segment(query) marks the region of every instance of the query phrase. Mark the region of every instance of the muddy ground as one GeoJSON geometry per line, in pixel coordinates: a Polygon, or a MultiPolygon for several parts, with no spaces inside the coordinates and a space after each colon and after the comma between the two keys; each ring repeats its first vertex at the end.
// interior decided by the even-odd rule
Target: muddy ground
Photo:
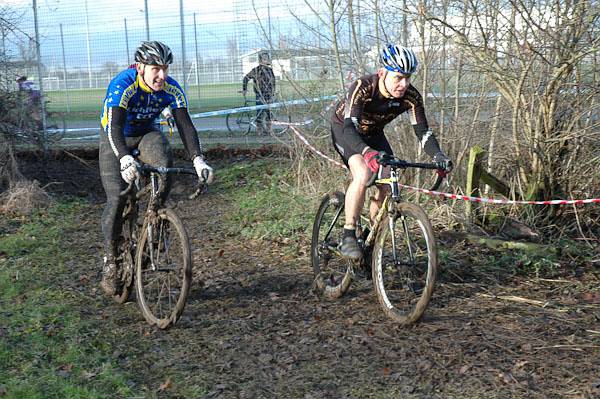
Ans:
{"type": "MultiPolygon", "coordinates": [[[[583,264],[552,279],[518,278],[497,276],[483,281],[464,271],[476,269],[472,258],[464,257],[464,265],[454,263],[452,273],[444,273],[430,306],[420,324],[407,328],[399,328],[383,315],[369,281],[357,280],[344,298],[331,302],[319,299],[311,291],[312,276],[308,256],[308,237],[300,237],[298,249],[265,240],[247,240],[223,230],[220,221],[225,213],[236,209],[226,191],[217,183],[199,202],[181,201],[177,209],[188,228],[192,242],[195,280],[182,320],[167,332],[148,328],[134,304],[119,305],[101,297],[98,266],[101,237],[99,223],[103,199],[95,154],[78,152],[51,161],[43,169],[23,156],[22,172],[41,181],[54,196],[78,196],[89,203],[80,223],[86,234],[65,238],[79,241],[91,260],[74,262],[73,276],[91,276],[88,280],[66,275],[62,284],[101,301],[103,314],[126,328],[140,329],[140,338],[153,349],[150,355],[123,356],[129,351],[126,344],[115,353],[124,368],[132,369],[138,380],[131,382],[169,397],[169,389],[159,390],[165,374],[157,373],[156,368],[175,372],[184,378],[172,384],[197,384],[199,397],[216,398],[600,398],[600,316],[598,263],[583,264]],[[517,297],[538,300],[544,305],[510,299],[517,297]]],[[[437,231],[442,246],[464,250],[468,245],[459,236],[437,231]]],[[[223,159],[215,159],[217,152],[210,153],[216,166],[266,154],[265,150],[259,154],[229,154],[223,159]]],[[[174,203],[183,198],[186,187],[178,185],[172,193],[174,203]]],[[[96,315],[98,303],[91,302],[89,309],[81,309],[82,315],[96,315]]]]}

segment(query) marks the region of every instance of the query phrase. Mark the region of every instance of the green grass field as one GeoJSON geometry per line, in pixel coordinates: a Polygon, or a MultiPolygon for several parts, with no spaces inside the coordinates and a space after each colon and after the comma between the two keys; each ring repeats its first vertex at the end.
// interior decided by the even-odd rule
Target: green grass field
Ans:
{"type": "MultiPolygon", "coordinates": [[[[62,114],[67,112],[67,103],[70,107],[66,119],[85,119],[91,117],[96,118],[100,112],[106,89],[102,89],[83,89],[69,90],[67,94],[63,91],[50,91],[46,92],[49,103],[49,112],[62,114]]],[[[186,93],[190,107],[190,111],[194,113],[239,107],[243,105],[243,97],[239,92],[241,88],[241,83],[237,84],[219,84],[195,86],[189,86],[186,93]]],[[[295,82],[296,89],[290,82],[280,81],[278,85],[279,98],[283,100],[291,100],[306,97],[329,95],[335,92],[335,82],[295,82]],[[302,90],[302,94],[297,93],[302,90]]],[[[252,93],[250,87],[248,93],[252,93]]]]}

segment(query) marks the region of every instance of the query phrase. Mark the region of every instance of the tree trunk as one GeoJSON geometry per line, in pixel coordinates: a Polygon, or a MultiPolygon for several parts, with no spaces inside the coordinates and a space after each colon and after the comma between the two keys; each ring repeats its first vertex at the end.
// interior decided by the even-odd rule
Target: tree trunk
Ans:
{"type": "Polygon", "coordinates": [[[333,45],[339,77],[340,91],[344,91],[345,87],[344,81],[343,70],[339,48],[338,42],[338,38],[336,29],[335,12],[335,0],[328,0],[327,5],[328,5],[330,20],[330,32],[332,36],[333,45]]]}

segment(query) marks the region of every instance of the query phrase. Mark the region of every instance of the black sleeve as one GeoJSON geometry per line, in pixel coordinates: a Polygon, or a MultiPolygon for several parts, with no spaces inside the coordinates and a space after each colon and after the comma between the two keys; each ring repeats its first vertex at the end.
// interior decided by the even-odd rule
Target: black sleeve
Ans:
{"type": "Polygon", "coordinates": [[[197,155],[203,156],[203,151],[194,125],[189,115],[187,108],[177,108],[173,110],[173,116],[175,120],[179,134],[191,160],[193,160],[197,155]]]}
{"type": "Polygon", "coordinates": [[[441,151],[438,140],[433,133],[427,126],[426,124],[414,124],[413,127],[416,136],[419,141],[420,145],[427,154],[432,157],[441,151]]]}
{"type": "Polygon", "coordinates": [[[344,121],[343,133],[347,144],[357,153],[362,154],[362,151],[368,146],[363,140],[357,130],[355,118],[345,118],[344,121]]]}
{"type": "Polygon", "coordinates": [[[126,155],[131,154],[127,148],[123,132],[124,125],[126,120],[126,109],[117,106],[117,107],[108,107],[108,123],[106,129],[106,134],[107,132],[109,142],[113,151],[118,159],[126,155]]]}
{"type": "Polygon", "coordinates": [[[244,76],[243,80],[242,89],[243,91],[247,91],[247,87],[248,83],[249,80],[254,79],[254,76],[255,68],[254,68],[244,76]]]}

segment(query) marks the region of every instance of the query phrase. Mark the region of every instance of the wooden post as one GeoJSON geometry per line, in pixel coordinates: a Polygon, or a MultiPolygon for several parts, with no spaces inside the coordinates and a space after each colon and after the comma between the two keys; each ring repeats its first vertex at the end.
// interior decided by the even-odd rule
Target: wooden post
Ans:
{"type": "Polygon", "coordinates": [[[481,168],[480,169],[480,180],[489,186],[494,190],[499,193],[508,198],[510,198],[510,189],[508,185],[498,179],[497,178],[481,168]]]}
{"type": "MultiPolygon", "coordinates": [[[[475,146],[471,148],[469,158],[467,172],[467,176],[466,195],[479,197],[481,194],[479,183],[482,169],[481,164],[482,159],[486,152],[479,146],[475,146]]],[[[465,205],[466,219],[470,222],[472,219],[473,214],[477,208],[477,204],[470,201],[467,201],[465,205]]]]}

